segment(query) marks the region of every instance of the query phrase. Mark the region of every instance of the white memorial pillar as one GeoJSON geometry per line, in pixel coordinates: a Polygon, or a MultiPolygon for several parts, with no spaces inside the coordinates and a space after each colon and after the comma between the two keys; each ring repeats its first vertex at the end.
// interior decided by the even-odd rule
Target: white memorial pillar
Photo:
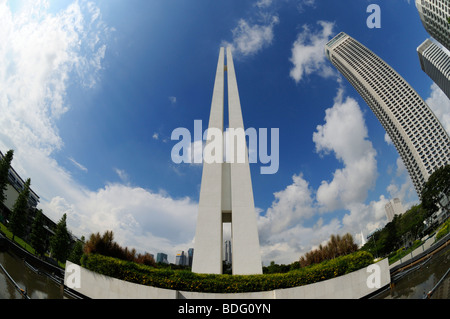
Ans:
{"type": "MultiPolygon", "coordinates": [[[[223,228],[223,222],[231,222],[232,236],[232,266],[233,274],[262,274],[262,268],[256,218],[247,149],[242,115],[235,72],[230,48],[227,48],[227,67],[224,63],[224,48],[221,48],[216,73],[205,151],[214,139],[211,128],[218,129],[223,133],[224,97],[224,72],[227,71],[228,89],[229,128],[235,138],[233,145],[234,158],[230,158],[230,163],[205,161],[205,153],[203,157],[203,167],[195,243],[192,271],[198,273],[222,274],[223,228]]],[[[222,146],[220,153],[224,150],[222,146]]]]}

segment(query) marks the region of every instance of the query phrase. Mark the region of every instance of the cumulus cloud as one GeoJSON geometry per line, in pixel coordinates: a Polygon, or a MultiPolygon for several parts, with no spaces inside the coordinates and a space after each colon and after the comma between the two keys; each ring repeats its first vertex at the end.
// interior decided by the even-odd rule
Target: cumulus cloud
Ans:
{"type": "Polygon", "coordinates": [[[56,14],[47,13],[48,1],[26,1],[17,13],[12,13],[7,3],[3,1],[0,5],[0,84],[2,88],[0,94],[0,134],[10,136],[16,145],[28,145],[42,150],[49,154],[53,151],[62,147],[63,143],[58,133],[55,121],[69,109],[64,100],[70,76],[76,74],[79,82],[86,86],[95,85],[101,65],[101,61],[105,53],[105,45],[99,42],[106,31],[99,18],[96,9],[91,5],[84,6],[76,2],[56,14]],[[89,17],[89,23],[84,19],[89,17]]]}
{"type": "Polygon", "coordinates": [[[192,245],[198,204],[187,198],[174,199],[164,193],[157,193],[138,187],[115,183],[94,191],[83,189],[76,193],[74,197],[70,197],[71,193],[53,197],[51,201],[43,204],[45,211],[55,216],[60,216],[65,212],[72,230],[76,233],[87,235],[94,232],[102,233],[106,230],[113,230],[117,241],[123,245],[133,247],[142,251],[148,251],[154,253],[162,251],[170,253],[178,246],[185,248],[192,245]]]}
{"type": "Polygon", "coordinates": [[[386,189],[390,195],[390,198],[399,198],[402,202],[403,206],[407,209],[418,202],[418,198],[413,184],[410,176],[403,162],[399,156],[396,161],[396,169],[395,173],[392,177],[391,182],[386,189]]]}
{"type": "Polygon", "coordinates": [[[368,138],[368,134],[363,115],[356,100],[350,97],[344,97],[343,89],[339,89],[332,107],[325,111],[325,124],[317,126],[317,131],[312,134],[319,156],[332,155],[343,164],[343,168],[335,170],[332,181],[323,181],[317,189],[313,189],[301,173],[292,177],[292,183],[274,194],[275,199],[265,213],[259,217],[258,225],[264,262],[275,260],[279,263],[290,263],[298,259],[300,255],[312,249],[328,239],[331,234],[341,234],[348,232],[361,243],[360,231],[364,231],[365,235],[379,227],[385,222],[384,206],[388,200],[382,195],[378,200],[365,204],[368,192],[374,185],[377,175],[376,152],[368,138]],[[344,215],[336,213],[337,210],[345,210],[344,215]],[[323,213],[328,213],[325,219],[323,213]]]}
{"type": "Polygon", "coordinates": [[[312,191],[309,186],[308,182],[304,179],[302,175],[295,175],[292,177],[293,183],[285,188],[284,190],[274,193],[275,200],[264,216],[259,221],[262,234],[268,232],[273,233],[277,233],[290,227],[290,225],[294,225],[311,217],[314,213],[312,191]]]}
{"type": "MultiPolygon", "coordinates": [[[[23,178],[31,177],[31,185],[40,197],[40,207],[48,217],[56,222],[66,213],[68,227],[77,236],[113,230],[117,241],[123,245],[155,253],[161,250],[171,253],[178,244],[184,249],[191,244],[194,235],[197,205],[188,198],[175,199],[166,194],[128,185],[127,172],[115,168],[122,184],[110,184],[93,191],[78,183],[55,159],[53,155],[65,146],[58,132],[58,119],[70,110],[66,97],[68,87],[75,83],[87,89],[96,85],[101,76],[102,64],[106,52],[108,35],[113,30],[102,21],[100,9],[92,3],[75,1],[56,13],[50,11],[49,1],[24,1],[14,13],[6,1],[0,1],[0,150],[15,149],[13,167],[23,178]]],[[[88,169],[70,156],[69,161],[83,172],[88,169]]]]}
{"type": "Polygon", "coordinates": [[[303,31],[298,34],[297,38],[292,47],[292,55],[290,59],[294,67],[290,70],[290,76],[297,82],[301,81],[306,76],[315,73],[323,77],[330,77],[338,75],[327,63],[324,51],[325,44],[330,40],[333,33],[334,23],[325,21],[318,21],[318,25],[320,25],[322,29],[317,31],[311,30],[308,25],[303,25],[303,31]]]}
{"type": "Polygon", "coordinates": [[[429,97],[425,101],[439,120],[442,125],[449,135],[450,133],[450,100],[434,82],[431,86],[431,92],[429,97]]]}
{"type": "Polygon", "coordinates": [[[278,16],[265,17],[263,22],[259,23],[252,23],[244,19],[240,19],[237,26],[232,31],[232,42],[225,41],[221,42],[223,46],[229,46],[237,57],[242,56],[250,56],[255,54],[272,43],[274,36],[273,28],[280,22],[278,16]]]}
{"type": "Polygon", "coordinates": [[[368,138],[368,131],[360,108],[356,100],[350,97],[343,99],[343,91],[339,90],[338,96],[336,98],[333,107],[326,110],[325,124],[317,126],[317,130],[313,135],[313,140],[316,146],[316,151],[321,154],[328,154],[332,151],[338,160],[342,163],[344,167],[335,171],[331,182],[323,181],[317,192],[317,199],[319,203],[329,211],[340,209],[351,203],[365,201],[369,190],[374,186],[377,175],[377,171],[376,152],[368,138]]]}

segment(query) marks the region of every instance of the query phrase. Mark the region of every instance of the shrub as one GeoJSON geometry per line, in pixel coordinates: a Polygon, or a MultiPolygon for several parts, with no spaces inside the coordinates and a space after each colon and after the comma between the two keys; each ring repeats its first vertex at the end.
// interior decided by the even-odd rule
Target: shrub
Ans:
{"type": "Polygon", "coordinates": [[[96,254],[85,255],[82,259],[82,266],[93,271],[108,276],[135,283],[168,289],[215,293],[230,293],[263,291],[300,286],[309,284],[343,275],[355,271],[372,263],[373,257],[369,252],[360,251],[355,253],[330,260],[284,273],[257,275],[223,275],[199,274],[184,270],[159,269],[136,263],[96,254]]]}
{"type": "Polygon", "coordinates": [[[440,240],[440,239],[449,233],[450,229],[450,219],[448,219],[441,227],[438,231],[436,235],[435,240],[436,241],[440,240]]]}
{"type": "Polygon", "coordinates": [[[353,237],[348,233],[341,237],[338,235],[331,235],[329,242],[325,246],[319,245],[318,249],[316,249],[306,253],[305,255],[300,257],[299,263],[301,267],[303,267],[318,263],[355,252],[358,248],[354,241],[353,237]]]}
{"type": "Polygon", "coordinates": [[[98,254],[115,258],[128,261],[132,261],[137,263],[144,264],[150,266],[155,266],[156,264],[153,257],[149,253],[141,254],[136,255],[136,251],[134,248],[130,250],[128,247],[122,248],[118,243],[114,241],[114,236],[112,231],[107,231],[101,236],[100,233],[92,234],[89,239],[84,246],[84,253],[89,255],[90,254],[98,254]]]}

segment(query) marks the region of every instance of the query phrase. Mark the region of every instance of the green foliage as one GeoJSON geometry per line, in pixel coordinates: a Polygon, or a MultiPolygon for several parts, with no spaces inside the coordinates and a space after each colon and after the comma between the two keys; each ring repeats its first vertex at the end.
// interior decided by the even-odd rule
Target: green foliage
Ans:
{"type": "Polygon", "coordinates": [[[136,254],[136,249],[128,249],[128,247],[122,248],[118,243],[114,241],[114,235],[112,231],[107,231],[101,236],[100,233],[92,234],[89,239],[84,246],[84,252],[87,254],[98,254],[112,257],[128,261],[133,261],[142,264],[153,266],[156,264],[153,257],[149,253],[141,254],[136,254]]]}
{"type": "Polygon", "coordinates": [[[172,270],[167,268],[161,269],[101,255],[96,254],[84,255],[82,259],[82,266],[95,272],[108,276],[135,283],[168,289],[188,291],[219,293],[231,293],[261,291],[301,286],[336,277],[349,273],[370,265],[373,261],[373,257],[369,252],[360,251],[355,253],[317,264],[283,273],[256,275],[222,275],[198,274],[185,270],[172,270]]]}
{"type": "Polygon", "coordinates": [[[30,184],[31,182],[29,177],[25,182],[23,190],[20,193],[14,205],[10,216],[10,220],[8,226],[13,235],[13,240],[16,235],[20,236],[23,234],[26,224],[28,206],[28,202],[30,191],[30,184]]]}
{"type": "Polygon", "coordinates": [[[32,246],[35,250],[37,255],[42,255],[44,254],[46,250],[45,243],[45,233],[43,217],[42,210],[38,209],[36,212],[35,218],[33,223],[30,237],[30,241],[32,246]]]}
{"type": "Polygon", "coordinates": [[[384,228],[375,232],[365,245],[361,249],[371,252],[374,256],[384,256],[400,248],[407,238],[411,240],[415,240],[421,236],[424,226],[423,222],[427,217],[427,211],[423,209],[421,205],[415,205],[403,214],[401,215],[395,215],[393,220],[387,224],[386,224],[384,228]]]}
{"type": "Polygon", "coordinates": [[[420,240],[416,240],[413,244],[412,246],[407,249],[401,248],[396,251],[391,253],[388,257],[389,263],[390,264],[394,263],[399,260],[413,251],[418,247],[424,243],[420,240]]]}
{"type": "MultiPolygon", "coordinates": [[[[422,207],[427,210],[428,216],[429,216],[438,210],[441,206],[439,202],[443,194],[450,196],[450,164],[437,169],[432,173],[428,180],[424,185],[421,193],[422,207]]],[[[449,207],[441,207],[444,208],[449,209],[449,207]]]]}
{"type": "Polygon", "coordinates": [[[8,181],[8,173],[13,157],[13,150],[9,150],[0,161],[0,203],[3,203],[6,198],[5,199],[4,191],[6,190],[8,181]]]}
{"type": "Polygon", "coordinates": [[[313,264],[323,262],[321,261],[333,259],[337,257],[349,254],[356,251],[358,247],[354,242],[352,235],[348,233],[341,237],[338,235],[331,235],[329,242],[325,246],[319,245],[319,248],[311,251],[302,256],[299,261],[300,266],[303,267],[313,264]]]}
{"type": "Polygon", "coordinates": [[[447,219],[446,221],[437,232],[436,235],[435,240],[437,241],[439,240],[450,232],[450,219],[447,219]]]}
{"type": "Polygon", "coordinates": [[[50,245],[53,256],[55,259],[61,262],[65,262],[69,254],[70,238],[67,228],[66,223],[66,215],[65,213],[57,225],[54,236],[50,239],[50,245]]]}
{"type": "Polygon", "coordinates": [[[68,260],[79,265],[80,265],[81,261],[80,261],[83,255],[84,242],[85,240],[83,235],[81,239],[81,240],[76,242],[70,254],[67,259],[68,260]]]}

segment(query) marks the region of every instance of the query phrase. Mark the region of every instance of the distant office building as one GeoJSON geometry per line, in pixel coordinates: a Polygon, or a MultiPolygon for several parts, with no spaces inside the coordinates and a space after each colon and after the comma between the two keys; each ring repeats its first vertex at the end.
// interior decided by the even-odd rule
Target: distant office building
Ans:
{"type": "Polygon", "coordinates": [[[188,264],[188,257],[184,251],[181,250],[177,252],[176,257],[175,263],[176,265],[187,266],[188,264]]]}
{"type": "MultiPolygon", "coordinates": [[[[6,198],[3,204],[11,211],[15,202],[18,198],[19,194],[24,189],[25,182],[13,168],[11,165],[8,174],[8,183],[7,188],[4,194],[6,198]]],[[[39,197],[30,187],[30,193],[28,202],[30,209],[35,209],[39,202],[39,197]]],[[[3,157],[3,154],[0,150],[0,161],[3,157]]]]}
{"type": "Polygon", "coordinates": [[[168,258],[167,254],[161,253],[157,253],[157,255],[156,262],[159,263],[168,264],[169,262],[168,263],[168,258]]]}
{"type": "Polygon", "coordinates": [[[388,202],[385,206],[385,210],[388,221],[389,222],[391,222],[394,218],[395,215],[400,215],[404,213],[405,211],[399,198],[394,198],[394,199],[388,202]]]}
{"type": "Polygon", "coordinates": [[[225,242],[225,259],[224,259],[227,264],[232,264],[232,254],[231,245],[231,241],[227,240],[225,242]]]}
{"type": "Polygon", "coordinates": [[[439,42],[449,50],[450,50],[450,25],[448,22],[448,17],[450,17],[450,0],[416,0],[415,3],[422,23],[425,29],[433,38],[439,42]]]}
{"type": "Polygon", "coordinates": [[[193,258],[194,254],[194,248],[189,248],[188,251],[188,263],[189,267],[192,267],[193,258]]]}
{"type": "Polygon", "coordinates": [[[421,68],[439,87],[450,99],[450,55],[437,45],[427,38],[417,49],[418,54],[421,68]]]}
{"type": "Polygon", "coordinates": [[[418,195],[420,196],[423,185],[437,168],[450,163],[450,137],[431,110],[414,89],[392,68],[384,61],[363,45],[342,31],[325,45],[325,54],[331,62],[347,79],[364,99],[384,128],[395,146],[408,171],[418,195]]]}
{"type": "MultiPolygon", "coordinates": [[[[11,164],[11,166],[8,172],[8,182],[5,192],[4,190],[5,199],[3,203],[0,203],[0,222],[6,225],[8,222],[10,214],[17,199],[24,188],[25,182],[21,177],[14,169],[11,164]]],[[[30,192],[28,200],[28,208],[26,228],[22,239],[28,240],[31,232],[31,226],[35,218],[39,201],[39,197],[30,187],[30,192]]],[[[46,216],[44,211],[42,214],[45,233],[45,240],[47,247],[51,237],[55,234],[54,231],[56,228],[56,223],[47,216],[46,216]]],[[[71,243],[72,244],[80,240],[69,231],[69,235],[71,243]]],[[[0,151],[0,160],[3,158],[4,154],[0,151]]]]}

